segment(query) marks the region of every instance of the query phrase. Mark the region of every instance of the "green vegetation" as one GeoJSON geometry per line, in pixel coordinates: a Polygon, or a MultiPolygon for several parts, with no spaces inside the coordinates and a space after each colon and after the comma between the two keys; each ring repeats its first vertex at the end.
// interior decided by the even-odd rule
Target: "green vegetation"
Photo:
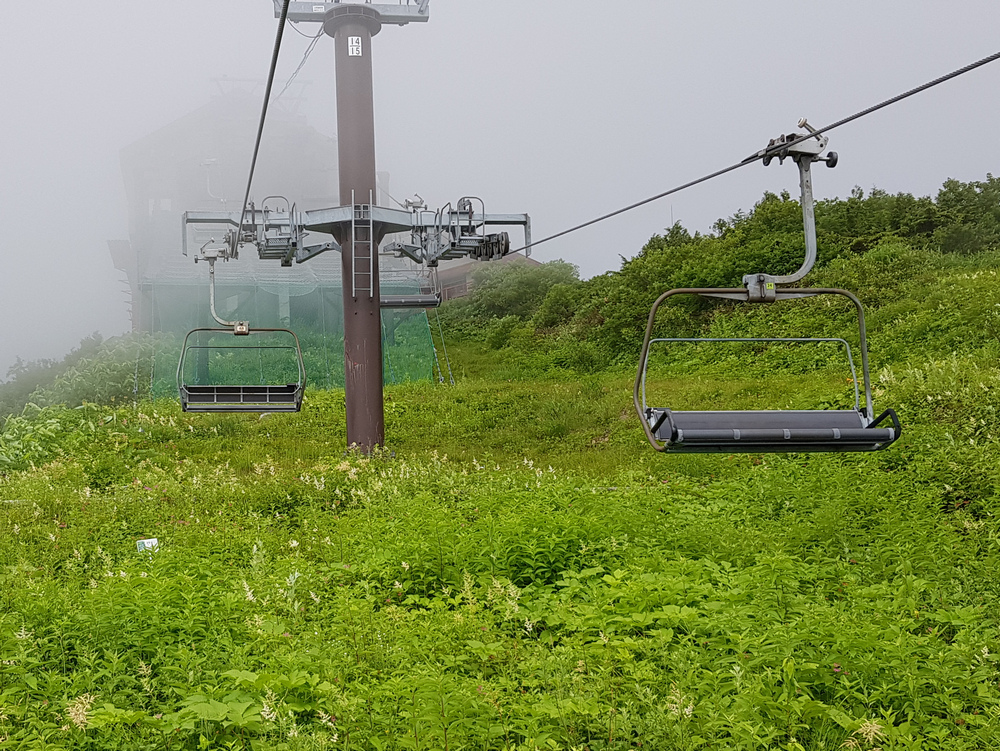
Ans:
{"type": "MultiPolygon", "coordinates": [[[[518,360],[516,368],[536,375],[548,370],[590,372],[612,365],[631,364],[637,356],[650,307],[656,296],[671,288],[740,286],[743,275],[759,271],[786,273],[798,268],[804,255],[801,207],[787,194],[768,194],[749,212],[718,220],[711,235],[691,234],[678,224],[653,237],[636,257],[623,262],[621,269],[581,282],[566,274],[544,286],[565,263],[544,264],[542,275],[523,268],[498,283],[499,269],[465,301],[444,305],[443,319],[461,318],[450,330],[453,337],[499,356],[491,359],[502,364],[518,360]],[[492,304],[501,285],[505,300],[522,300],[517,308],[499,309],[492,304]]],[[[848,199],[822,201],[816,206],[819,262],[807,281],[810,286],[843,286],[859,295],[869,310],[873,330],[880,336],[884,327],[901,326],[911,341],[901,339],[903,331],[891,332],[873,342],[873,350],[890,347],[889,359],[897,360],[912,351],[919,360],[933,346],[935,355],[947,353],[958,346],[975,348],[1000,337],[1000,317],[995,280],[1000,244],[1000,180],[989,174],[984,182],[947,181],[934,200],[873,190],[867,197],[857,188],[848,199]],[[927,292],[936,295],[935,305],[920,299],[927,292]]],[[[775,324],[789,333],[827,325],[827,332],[847,333],[849,315],[832,321],[824,304],[769,308],[729,316],[733,306],[681,298],[666,307],[659,334],[685,336],[707,333],[733,321],[744,321],[762,331],[775,324]]]]}
{"type": "MultiPolygon", "coordinates": [[[[727,283],[773,253],[795,264],[795,202],[775,196],[702,238],[675,227],[614,273],[581,283],[562,265],[529,289],[513,321],[472,301],[445,313],[458,386],[412,383],[387,388],[387,450],[369,459],[345,452],[343,392],[311,388],[299,415],[184,415],[173,401],[137,398],[124,374],[120,394],[98,406],[52,381],[45,400],[9,417],[0,430],[0,748],[187,749],[741,749],[984,750],[1000,745],[1000,430],[1000,299],[997,252],[986,221],[931,200],[877,195],[827,205],[821,265],[810,282],[853,288],[868,305],[877,404],[895,407],[904,423],[904,437],[885,452],[857,455],[659,456],[646,445],[630,403],[638,334],[652,297],[675,283],[727,283]],[[984,245],[944,248],[956,225],[984,245]],[[158,550],[138,553],[136,540],[158,538],[158,550]]],[[[710,405],[836,406],[851,392],[842,370],[826,362],[826,349],[769,348],[711,352],[699,348],[658,354],[649,385],[656,398],[710,405]]],[[[815,301],[749,308],[688,302],[664,312],[664,332],[855,334],[847,308],[815,301]]],[[[970,201],[995,185],[978,188],[951,192],[970,201]]]]}

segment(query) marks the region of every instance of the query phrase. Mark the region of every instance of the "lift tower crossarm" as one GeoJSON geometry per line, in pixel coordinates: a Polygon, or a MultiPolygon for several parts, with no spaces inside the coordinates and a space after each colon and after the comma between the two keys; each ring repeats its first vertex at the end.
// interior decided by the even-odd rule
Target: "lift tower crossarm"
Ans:
{"type": "MultiPolygon", "coordinates": [[[[404,245],[397,243],[385,248],[390,252],[401,252],[416,262],[436,265],[437,260],[461,257],[476,248],[450,243],[429,243],[430,237],[435,229],[457,228],[459,219],[474,226],[520,226],[524,228],[526,245],[531,245],[530,216],[525,213],[463,213],[451,210],[436,216],[434,212],[416,212],[390,207],[368,206],[374,228],[379,236],[409,231],[417,236],[428,238],[428,242],[418,245],[404,245]]],[[[265,255],[261,244],[267,231],[278,230],[285,236],[299,237],[308,232],[336,235],[345,231],[350,227],[354,210],[352,205],[295,212],[294,218],[284,211],[248,212],[249,219],[244,221],[244,235],[239,244],[251,243],[258,246],[258,256],[262,258],[275,257],[265,255]]],[[[240,223],[240,211],[189,211],[182,215],[182,252],[188,256],[188,225],[223,226],[238,227],[240,223]]],[[[335,239],[321,244],[295,247],[290,256],[295,262],[302,263],[326,251],[341,251],[341,246],[335,239]]]]}
{"type": "MultiPolygon", "coordinates": [[[[370,8],[378,12],[382,24],[403,26],[413,22],[425,22],[429,20],[429,0],[421,0],[412,4],[364,3],[370,8]]],[[[289,21],[298,22],[323,22],[326,15],[331,9],[342,3],[337,1],[331,2],[327,0],[316,0],[312,2],[302,2],[294,1],[290,3],[287,16],[289,21]]],[[[275,18],[280,17],[282,4],[281,0],[274,0],[275,18]]]]}

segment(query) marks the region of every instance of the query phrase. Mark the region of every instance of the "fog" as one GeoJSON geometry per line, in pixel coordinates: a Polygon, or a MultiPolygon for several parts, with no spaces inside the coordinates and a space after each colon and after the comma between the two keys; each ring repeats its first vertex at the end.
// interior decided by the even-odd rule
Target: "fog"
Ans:
{"type": "MultiPolygon", "coordinates": [[[[374,41],[378,170],[391,173],[390,192],[400,200],[417,192],[433,207],[467,194],[482,196],[489,212],[530,212],[536,240],[740,160],[804,117],[821,126],[997,51],[1000,5],[996,0],[842,0],[838,3],[637,0],[616,3],[593,0],[432,0],[430,23],[384,28],[374,41]]],[[[129,237],[119,150],[210,101],[218,78],[265,80],[276,27],[271,0],[174,0],[170,3],[52,0],[46,4],[6,2],[0,29],[0,210],[4,264],[0,279],[0,378],[15,359],[59,358],[88,334],[116,335],[130,328],[121,274],[112,266],[107,241],[129,237]]],[[[998,171],[999,61],[829,134],[841,158],[836,170],[817,169],[814,188],[820,197],[844,196],[855,186],[933,195],[945,179],[978,180],[998,171]]],[[[535,249],[534,258],[570,260],[588,277],[614,268],[674,221],[705,232],[717,218],[751,207],[765,191],[798,190],[794,165],[756,165],[535,249]]],[[[323,39],[298,76],[294,104],[321,133],[335,135],[332,40],[323,39]]],[[[279,88],[299,64],[310,40],[289,31],[285,36],[277,79],[279,88]]]]}

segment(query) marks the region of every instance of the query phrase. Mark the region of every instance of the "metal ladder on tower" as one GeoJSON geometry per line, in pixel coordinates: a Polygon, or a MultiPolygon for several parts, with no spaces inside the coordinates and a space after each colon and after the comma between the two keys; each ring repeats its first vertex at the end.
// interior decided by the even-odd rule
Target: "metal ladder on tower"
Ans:
{"type": "Polygon", "coordinates": [[[372,214],[372,195],[369,196],[369,204],[357,204],[352,190],[351,250],[352,258],[352,296],[356,299],[362,296],[372,297],[375,287],[374,278],[377,273],[377,252],[372,214]]]}

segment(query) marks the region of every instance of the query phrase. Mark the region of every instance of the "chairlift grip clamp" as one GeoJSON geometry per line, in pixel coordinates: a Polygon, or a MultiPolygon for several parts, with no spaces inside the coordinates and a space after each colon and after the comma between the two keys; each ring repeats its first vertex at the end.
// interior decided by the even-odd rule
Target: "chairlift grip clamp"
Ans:
{"type": "Polygon", "coordinates": [[[808,122],[806,118],[801,118],[798,122],[798,126],[805,129],[814,135],[813,139],[800,140],[805,134],[796,133],[782,134],[775,138],[770,140],[767,146],[756,155],[762,159],[764,166],[768,166],[776,156],[781,164],[789,157],[796,161],[806,159],[810,162],[824,161],[830,168],[835,167],[838,161],[838,153],[830,151],[827,157],[820,156],[829,143],[828,137],[818,132],[808,122]]]}
{"type": "Polygon", "coordinates": [[[743,277],[743,283],[747,291],[747,302],[775,302],[777,297],[777,284],[772,276],[767,274],[750,274],[743,277]]]}

